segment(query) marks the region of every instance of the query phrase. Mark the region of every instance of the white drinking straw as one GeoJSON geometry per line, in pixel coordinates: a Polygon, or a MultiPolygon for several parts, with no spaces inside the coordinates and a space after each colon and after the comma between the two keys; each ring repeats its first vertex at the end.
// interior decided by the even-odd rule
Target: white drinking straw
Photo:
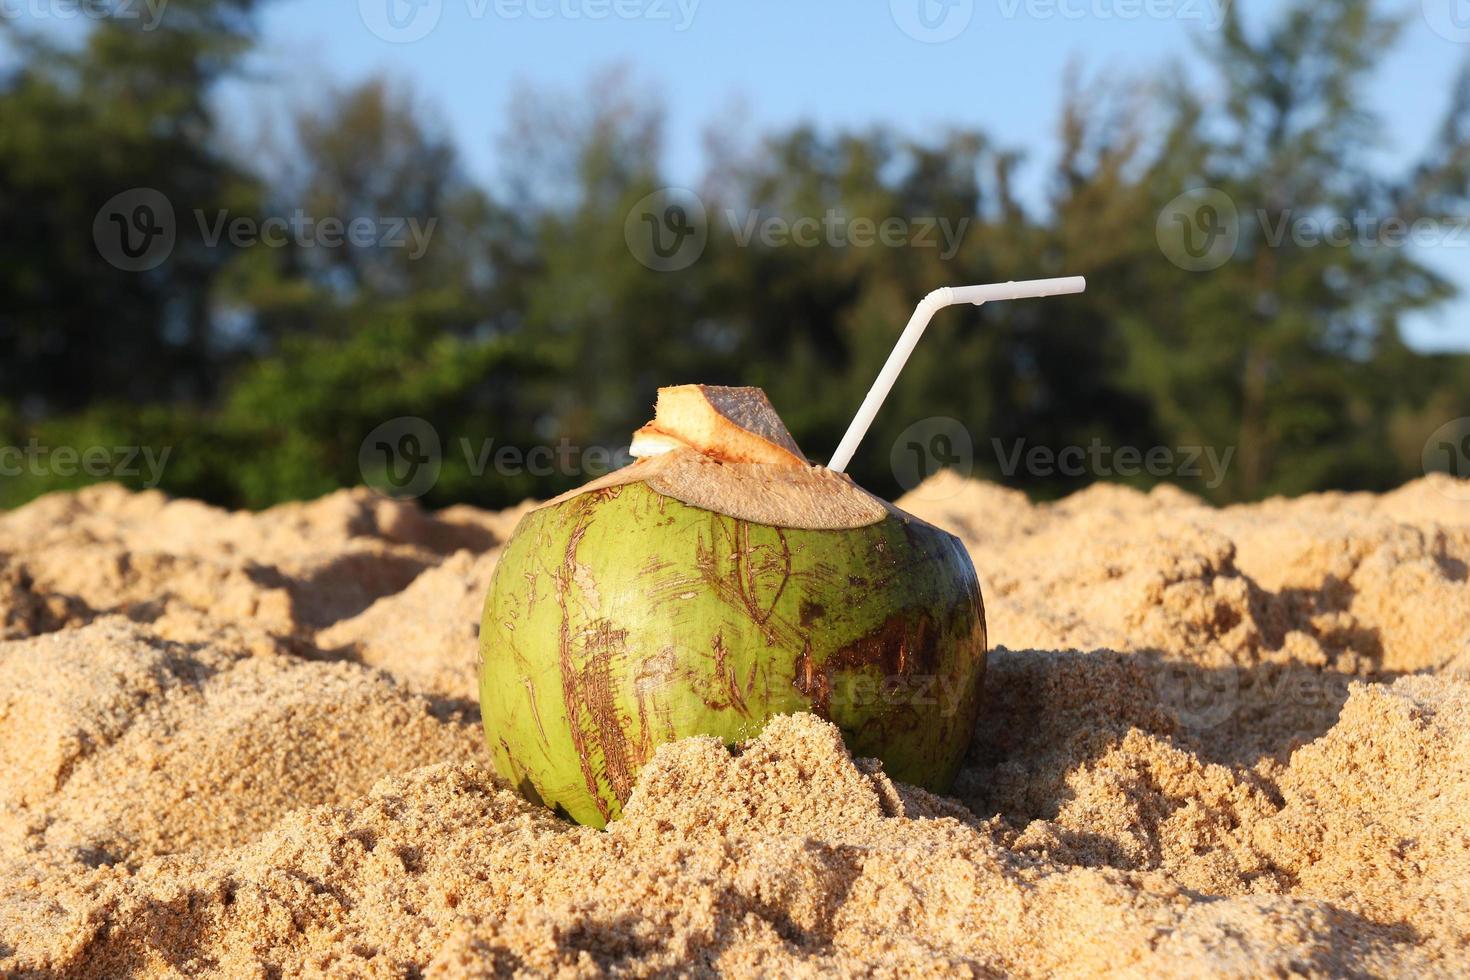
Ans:
{"type": "Polygon", "coordinates": [[[939,288],[930,293],[920,302],[834,453],[827,467],[834,472],[843,473],[935,312],[945,307],[967,303],[979,306],[987,302],[1080,293],[1086,289],[1085,277],[1077,276],[995,284],[939,288]]]}

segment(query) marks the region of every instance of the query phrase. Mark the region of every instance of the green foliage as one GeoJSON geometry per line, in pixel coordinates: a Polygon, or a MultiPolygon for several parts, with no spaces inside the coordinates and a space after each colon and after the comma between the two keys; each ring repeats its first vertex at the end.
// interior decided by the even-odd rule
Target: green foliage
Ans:
{"type": "MultiPolygon", "coordinates": [[[[543,470],[492,463],[496,449],[619,447],[649,415],[657,386],[691,381],[763,385],[805,449],[819,460],[833,447],[918,299],[937,285],[1068,274],[1089,276],[1084,297],[948,311],[934,322],[853,464],[854,476],[881,494],[899,493],[888,450],[913,421],[948,415],[975,433],[975,472],[1050,497],[1100,477],[1003,466],[1015,446],[1207,447],[1234,455],[1222,483],[1178,473],[1168,478],[1220,502],[1333,487],[1383,489],[1418,474],[1424,439],[1447,419],[1470,415],[1470,357],[1414,353],[1399,338],[1404,315],[1443,303],[1455,290],[1411,249],[1358,241],[1326,247],[1275,234],[1295,221],[1370,216],[1439,220],[1463,214],[1470,194],[1470,67],[1449,96],[1442,128],[1422,159],[1399,175],[1374,166],[1378,128],[1362,94],[1397,28],[1368,0],[1292,3],[1271,28],[1250,32],[1237,11],[1202,50],[1216,76],[1202,85],[1170,71],[1136,85],[1075,78],[1045,208],[1028,207],[1013,194],[1018,154],[962,128],[919,143],[889,129],[830,134],[804,125],[745,146],[724,142],[699,188],[711,222],[703,256],[680,272],[652,272],[633,257],[624,224],[635,203],[662,186],[658,101],[615,72],[572,95],[517,94],[502,152],[506,172],[495,195],[466,178],[444,125],[409,92],[381,80],[324,93],[285,124],[280,153],[245,164],[230,152],[211,109],[214,90],[254,42],[250,1],[172,0],[156,32],[104,20],[74,52],[18,35],[19,66],[0,88],[0,340],[0,445],[170,447],[162,488],[234,506],[262,506],[362,481],[358,451],[375,426],[402,415],[426,419],[442,442],[442,472],[426,501],[501,505],[570,488],[598,471],[565,463],[543,470]],[[92,243],[92,221],[103,201],[134,186],[161,190],[178,211],[179,243],[166,263],[142,274],[105,263],[92,243]],[[300,239],[242,247],[204,241],[195,213],[256,220],[300,211],[320,220],[413,221],[428,231],[422,251],[374,242],[327,247],[300,239]],[[1186,271],[1167,259],[1154,230],[1161,211],[1182,192],[1201,186],[1224,191],[1240,216],[1236,251],[1212,271],[1186,271]],[[934,247],[767,245],[739,237],[770,218],[822,220],[828,215],[933,228],[934,247]]],[[[0,505],[96,478],[41,469],[0,479],[0,505]]]]}
{"type": "MultiPolygon", "coordinates": [[[[259,359],[236,378],[218,421],[231,444],[253,448],[231,466],[238,503],[258,507],[282,500],[316,496],[340,486],[362,482],[358,452],[365,436],[383,421],[405,416],[420,417],[434,426],[444,444],[444,469],[430,502],[472,501],[486,504],[499,503],[514,484],[482,479],[474,471],[475,453],[466,458],[461,439],[477,447],[483,439],[508,436],[526,445],[535,437],[531,432],[485,433],[485,418],[496,416],[497,402],[536,375],[538,367],[513,340],[469,342],[436,329],[430,319],[410,310],[381,309],[364,315],[362,325],[342,339],[300,335],[287,339],[278,354],[259,359]]],[[[529,495],[535,487],[526,482],[520,492],[529,495]]]]}
{"type": "Polygon", "coordinates": [[[229,248],[206,248],[190,218],[195,209],[251,213],[258,192],[247,175],[221,153],[214,139],[209,94],[253,42],[250,0],[173,0],[154,30],[144,30],[142,19],[106,19],[97,24],[78,51],[21,31],[11,17],[0,20],[19,57],[19,68],[0,80],[0,226],[6,229],[0,249],[0,392],[37,413],[81,409],[101,399],[199,399],[207,396],[220,367],[211,344],[208,296],[212,282],[232,259],[229,248]],[[107,263],[92,244],[93,220],[109,198],[135,188],[151,188],[168,198],[176,212],[179,240],[168,262],[147,273],[124,272],[107,263]]]}

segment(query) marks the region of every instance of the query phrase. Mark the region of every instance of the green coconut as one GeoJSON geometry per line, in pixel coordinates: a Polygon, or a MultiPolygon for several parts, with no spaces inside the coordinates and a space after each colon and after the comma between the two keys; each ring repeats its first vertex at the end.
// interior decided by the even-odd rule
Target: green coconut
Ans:
{"type": "Polygon", "coordinates": [[[864,492],[845,476],[808,465],[758,389],[664,388],[654,422],[636,434],[634,450],[657,453],[526,514],[499,559],[485,604],[480,643],[480,698],[487,741],[497,769],[525,795],[598,828],[618,817],[642,766],[661,744],[694,735],[715,736],[730,744],[750,739],[775,715],[808,710],[837,724],[854,754],[879,758],[891,777],[938,792],[948,791],[965,752],[978,710],[986,651],[983,605],[973,565],[958,539],[864,492]]]}

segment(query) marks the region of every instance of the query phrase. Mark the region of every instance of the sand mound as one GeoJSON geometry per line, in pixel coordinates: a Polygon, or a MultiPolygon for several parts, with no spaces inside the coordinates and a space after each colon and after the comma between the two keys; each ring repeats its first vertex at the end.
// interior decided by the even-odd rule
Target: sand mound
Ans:
{"type": "Polygon", "coordinates": [[[53,494],[0,519],[0,626],[11,636],[31,635],[114,611],[146,622],[176,608],[204,611],[224,621],[244,621],[277,633],[320,628],[360,612],[380,597],[399,592],[444,554],[462,548],[482,551],[498,545],[504,522],[462,507],[432,518],[411,505],[384,499],[364,489],[341,491],[307,504],[288,504],[258,514],[225,512],[193,501],[172,501],[156,491],[132,495],[113,484],[69,494],[53,494]],[[43,605],[28,596],[45,596],[43,605]]]}
{"type": "Polygon", "coordinates": [[[316,636],[322,648],[350,652],[366,663],[382,668],[415,688],[447,697],[477,701],[476,669],[477,641],[482,609],[499,551],[477,556],[462,551],[420,576],[402,592],[386,596],[355,617],[339,622],[316,636]]]}
{"type": "Polygon", "coordinates": [[[252,839],[293,808],[347,800],[366,791],[384,773],[404,771],[472,750],[478,740],[472,718],[459,717],[402,690],[388,677],[352,664],[312,662],[289,656],[253,656],[230,648],[178,644],[116,617],[81,628],[0,646],[0,799],[13,822],[11,847],[65,852],[89,864],[133,864],[148,856],[222,847],[252,839]]]}
{"type": "Polygon", "coordinates": [[[44,499],[0,518],[0,971],[59,976],[499,976],[514,972],[584,976],[722,971],[745,975],[1464,975],[1470,968],[1470,584],[1470,509],[1432,478],[1383,496],[1331,494],[1214,511],[1182,493],[1101,487],[1043,506],[999,488],[941,476],[900,503],[964,537],[983,579],[995,643],[984,711],[954,800],[890,782],[875,762],[849,757],[836,730],[808,715],[780,719],[735,753],[706,738],[666,746],[642,773],[623,820],[604,833],[568,825],[516,796],[489,771],[472,706],[480,598],[515,517],[459,508],[434,516],[357,491],[250,515],[106,487],[44,499]]]}

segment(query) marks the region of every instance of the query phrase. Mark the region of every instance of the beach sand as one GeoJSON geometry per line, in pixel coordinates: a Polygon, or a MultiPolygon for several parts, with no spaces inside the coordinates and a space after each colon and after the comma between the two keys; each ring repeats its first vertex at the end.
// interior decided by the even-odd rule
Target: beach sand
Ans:
{"type": "Polygon", "coordinates": [[[481,744],[474,679],[478,614],[497,553],[523,509],[497,514],[461,507],[434,514],[357,489],[252,515],[105,486],[47,497],[0,517],[0,976],[429,977],[616,974],[1089,976],[1470,975],[1470,484],[1432,476],[1385,495],[1329,494],[1217,510],[1167,487],[1148,494],[1105,485],[1041,506],[1010,490],[941,474],[898,503],[963,538],[981,575],[992,639],[985,706],[953,799],[890,782],[877,762],[849,757],[835,728],[809,714],[781,718],[736,752],[706,738],[667,745],[643,771],[624,818],[605,833],[565,823],[499,784],[481,744]]]}

